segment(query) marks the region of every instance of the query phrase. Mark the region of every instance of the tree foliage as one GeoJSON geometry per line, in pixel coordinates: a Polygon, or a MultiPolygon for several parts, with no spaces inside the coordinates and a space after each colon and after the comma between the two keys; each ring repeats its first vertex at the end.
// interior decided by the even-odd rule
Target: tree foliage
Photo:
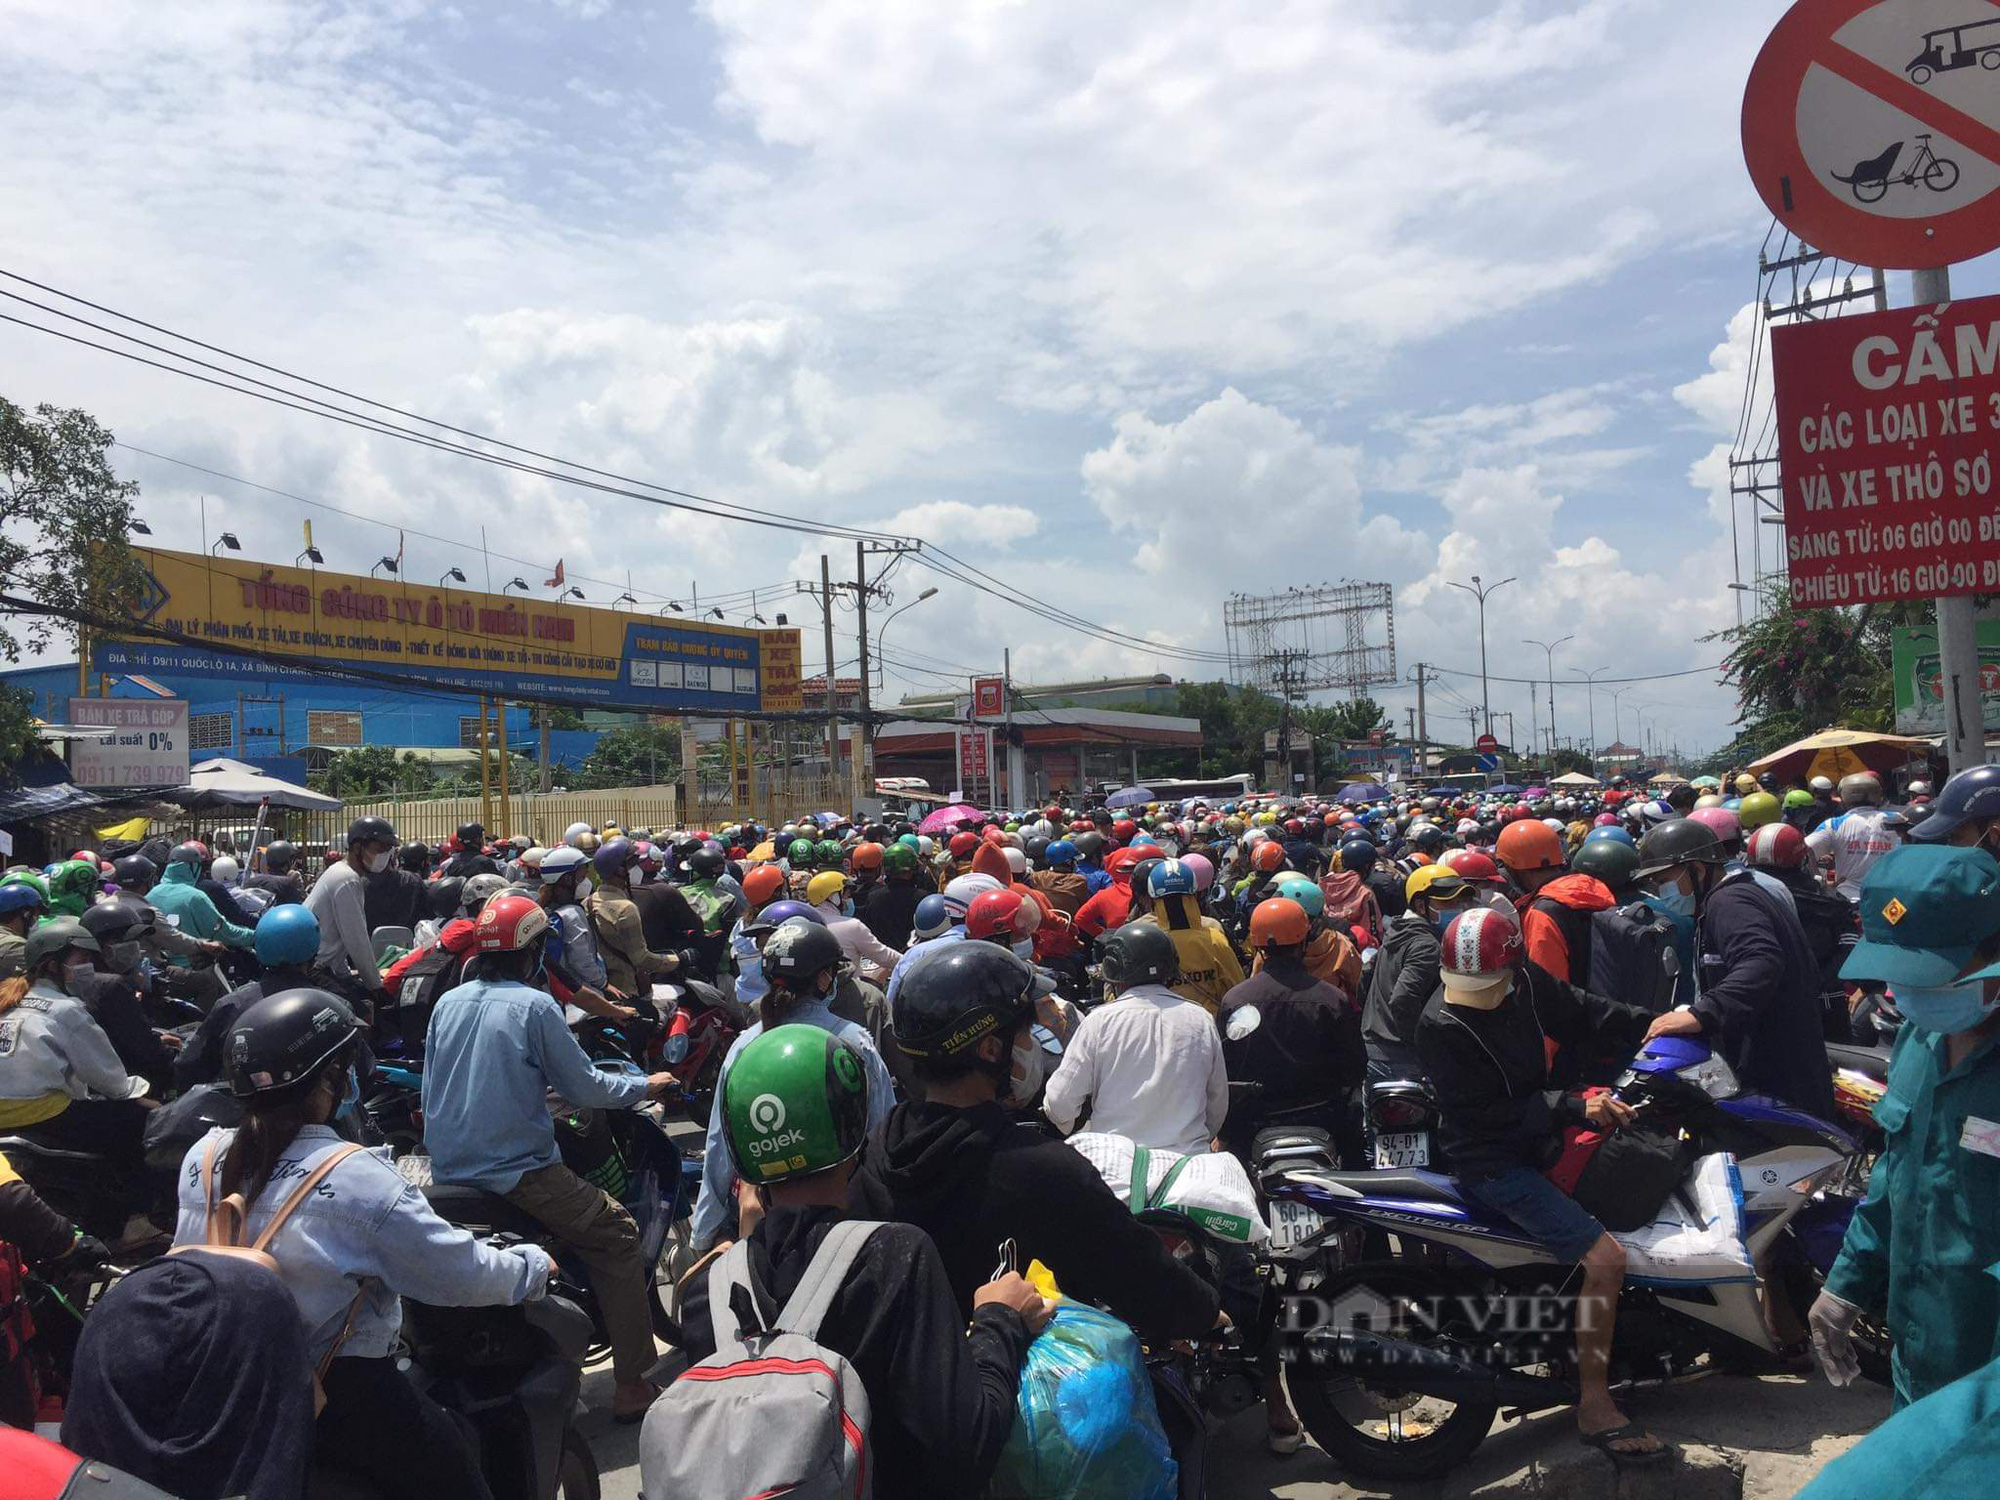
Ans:
{"type": "Polygon", "coordinates": [[[436,779],[431,765],[407,750],[399,759],[393,747],[386,745],[369,745],[334,753],[325,770],[312,775],[308,782],[314,789],[345,798],[417,794],[435,791],[436,779]]]}
{"type": "MultiPolygon", "coordinates": [[[[0,396],[0,574],[7,591],[49,607],[102,615],[124,615],[145,586],[144,568],[128,546],[137,482],[117,480],[106,456],[114,436],[85,411],[42,404],[32,413],[0,396]]],[[[50,616],[0,616],[0,653],[17,662],[24,649],[39,652],[75,627],[50,616]]]]}
{"type": "Polygon", "coordinates": [[[642,724],[608,732],[602,736],[569,784],[576,790],[671,783],[681,775],[681,736],[679,728],[642,724]]]}
{"type": "Polygon", "coordinates": [[[0,687],[0,779],[6,779],[10,768],[15,767],[36,751],[39,742],[35,727],[31,695],[18,689],[0,687]]]}
{"type": "Polygon", "coordinates": [[[1567,747],[1557,748],[1552,757],[1548,758],[1549,774],[1558,775],[1570,772],[1579,772],[1595,776],[1591,757],[1585,752],[1567,747]]]}

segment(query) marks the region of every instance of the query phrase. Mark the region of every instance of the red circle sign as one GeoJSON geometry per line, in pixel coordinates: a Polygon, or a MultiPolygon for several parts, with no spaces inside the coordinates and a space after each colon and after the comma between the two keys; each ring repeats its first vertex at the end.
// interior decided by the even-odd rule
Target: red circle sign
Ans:
{"type": "Polygon", "coordinates": [[[1498,739],[1489,733],[1479,736],[1475,743],[1475,748],[1482,753],[1490,753],[1497,752],[1500,747],[1498,739]]]}
{"type": "Polygon", "coordinates": [[[1798,0],[1769,35],[1750,73],[1741,114],[1744,154],[1755,189],[1776,217],[1809,245],[1861,264],[1902,269],[1948,265],[2000,247],[2000,0],[1798,0]]]}

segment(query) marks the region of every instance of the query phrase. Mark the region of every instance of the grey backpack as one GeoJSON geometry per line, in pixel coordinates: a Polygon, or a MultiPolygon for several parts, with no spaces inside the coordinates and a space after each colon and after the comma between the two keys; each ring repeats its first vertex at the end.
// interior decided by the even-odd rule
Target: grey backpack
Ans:
{"type": "Polygon", "coordinates": [[[739,1241],[708,1269],[709,1308],[716,1352],[678,1377],[647,1413],[640,1437],[641,1500],[733,1500],[782,1495],[789,1500],[868,1500],[872,1495],[868,1398],[858,1375],[844,1358],[815,1341],[819,1326],[870,1236],[882,1224],[844,1220],[830,1229],[794,1293],[769,1329],[741,1328],[732,1294],[739,1286],[753,1309],[747,1245],[739,1241]]]}

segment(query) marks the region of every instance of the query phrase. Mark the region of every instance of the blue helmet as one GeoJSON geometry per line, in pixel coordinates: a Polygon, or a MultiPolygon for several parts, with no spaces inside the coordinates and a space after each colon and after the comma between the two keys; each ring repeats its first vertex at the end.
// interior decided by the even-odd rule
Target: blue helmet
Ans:
{"type": "Polygon", "coordinates": [[[912,930],[915,937],[926,940],[940,935],[951,927],[954,919],[944,897],[940,894],[933,893],[924,897],[918,904],[914,914],[912,930]]]}
{"type": "Polygon", "coordinates": [[[1607,825],[1602,827],[1594,828],[1583,841],[1587,843],[1609,840],[1622,843],[1636,848],[1637,844],[1629,832],[1622,827],[1607,825]]]}
{"type": "Polygon", "coordinates": [[[316,915],[300,903],[288,903],[270,908],[260,919],[255,930],[254,943],[256,956],[262,964],[300,966],[312,963],[320,948],[320,928],[316,915]]]}
{"type": "Polygon", "coordinates": [[[1171,895],[1191,895],[1196,893],[1195,871],[1179,859],[1169,858],[1153,863],[1148,879],[1148,891],[1155,898],[1171,895]]]}
{"type": "Polygon", "coordinates": [[[1910,837],[1919,842],[1942,842],[1966,822],[2000,818],[2000,765],[1978,765],[1954,775],[1944,784],[1932,806],[1930,816],[1912,830],[1910,837]]]}
{"type": "Polygon", "coordinates": [[[23,911],[40,910],[46,903],[40,891],[25,882],[0,883],[0,917],[13,916],[23,911]]]}
{"type": "Polygon", "coordinates": [[[1058,839],[1049,843],[1045,851],[1045,858],[1050,866],[1073,864],[1078,857],[1078,851],[1074,843],[1066,839],[1058,839]]]}
{"type": "Polygon", "coordinates": [[[1347,839],[1339,845],[1338,849],[1342,870],[1367,875],[1372,869],[1377,857],[1376,846],[1368,838],[1356,837],[1347,839]]]}

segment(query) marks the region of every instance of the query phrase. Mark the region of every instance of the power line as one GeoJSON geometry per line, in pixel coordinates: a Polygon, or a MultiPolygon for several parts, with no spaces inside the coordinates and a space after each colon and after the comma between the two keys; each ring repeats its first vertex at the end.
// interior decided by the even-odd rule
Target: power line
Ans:
{"type": "MultiPolygon", "coordinates": [[[[1654,682],[1723,671],[1722,663],[1712,666],[1676,671],[1617,678],[1595,678],[1594,685],[1654,682]]],[[[1545,686],[1550,679],[1543,677],[1518,678],[1489,674],[1487,680],[1533,686],[1545,686]]],[[[1429,671],[1472,679],[1478,678],[1481,673],[1427,664],[1429,671]]],[[[1557,679],[1557,687],[1572,687],[1585,685],[1580,681],[1568,682],[1557,679]]]]}

